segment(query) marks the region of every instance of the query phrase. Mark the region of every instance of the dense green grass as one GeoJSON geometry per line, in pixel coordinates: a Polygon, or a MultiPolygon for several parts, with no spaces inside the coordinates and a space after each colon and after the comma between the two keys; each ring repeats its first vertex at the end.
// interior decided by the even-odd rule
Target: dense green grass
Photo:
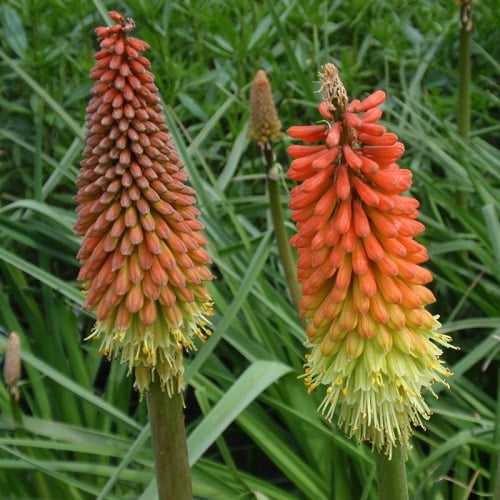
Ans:
{"type": "MultiPolygon", "coordinates": [[[[80,310],[82,299],[76,282],[78,238],[73,235],[75,182],[82,146],[84,111],[92,84],[88,76],[96,46],[93,28],[107,22],[102,16],[110,8],[135,17],[138,36],[150,43],[152,64],[166,109],[167,118],[198,195],[217,279],[210,287],[215,301],[214,335],[191,359],[188,367],[187,420],[195,496],[212,499],[261,498],[284,499],[376,499],[373,462],[369,447],[350,442],[316,413],[317,397],[307,395],[300,379],[304,336],[288,296],[271,229],[261,154],[247,139],[248,85],[258,68],[268,70],[283,126],[316,121],[317,71],[324,62],[336,62],[352,98],[382,87],[388,95],[384,119],[408,147],[401,164],[414,172],[413,194],[422,202],[422,220],[428,228],[422,239],[429,248],[437,303],[433,308],[462,351],[444,354],[454,373],[451,392],[438,387],[439,399],[430,401],[435,414],[424,431],[418,431],[408,463],[411,496],[416,499],[465,499],[491,496],[500,448],[499,367],[500,348],[500,259],[498,117],[498,22],[492,2],[477,2],[474,20],[471,143],[465,146],[457,134],[458,11],[454,2],[365,0],[308,2],[304,0],[153,2],[144,0],[108,2],[41,0],[6,0],[0,10],[0,351],[10,331],[19,332],[24,346],[24,374],[21,387],[23,428],[14,430],[7,388],[0,382],[0,498],[154,498],[152,458],[144,402],[140,403],[123,366],[102,361],[95,343],[82,341],[92,325],[92,318],[80,310]],[[467,204],[457,202],[458,191],[466,192],[467,204]]],[[[286,140],[275,149],[286,170],[286,140]]],[[[283,208],[291,184],[282,179],[283,208]]]]}

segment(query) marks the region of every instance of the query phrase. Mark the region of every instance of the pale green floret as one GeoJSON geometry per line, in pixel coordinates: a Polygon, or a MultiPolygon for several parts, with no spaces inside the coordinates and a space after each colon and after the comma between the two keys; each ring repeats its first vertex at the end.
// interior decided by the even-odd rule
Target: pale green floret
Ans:
{"type": "MultiPolygon", "coordinates": [[[[384,350],[374,339],[365,339],[364,348],[359,356],[350,358],[343,346],[335,355],[325,356],[321,351],[321,346],[317,344],[305,344],[313,350],[307,357],[306,372],[306,383],[311,391],[320,385],[327,385],[326,394],[319,409],[330,422],[338,408],[338,424],[350,437],[354,435],[361,441],[370,441],[375,448],[384,451],[390,458],[393,446],[400,445],[407,450],[411,448],[410,439],[413,432],[412,426],[424,427],[423,422],[429,419],[431,412],[422,395],[424,388],[432,392],[432,384],[437,381],[446,385],[445,378],[451,374],[439,358],[443,351],[435,344],[450,347],[451,338],[436,332],[440,325],[435,317],[435,328],[430,331],[413,330],[419,336],[425,349],[423,354],[411,353],[394,345],[389,351],[384,350]]],[[[393,331],[391,336],[396,337],[399,332],[393,331]]]]}
{"type": "Polygon", "coordinates": [[[98,339],[102,337],[100,351],[110,359],[120,358],[120,362],[128,365],[129,373],[135,370],[136,379],[134,385],[141,393],[148,390],[151,382],[157,375],[162,386],[170,396],[184,389],[184,373],[183,350],[191,351],[196,349],[193,341],[196,336],[204,340],[212,333],[208,327],[210,323],[207,317],[212,315],[212,302],[196,305],[197,312],[193,312],[193,308],[186,312],[180,307],[183,312],[183,319],[180,325],[170,325],[163,315],[159,314],[155,322],[150,325],[144,325],[140,320],[138,314],[133,314],[129,325],[125,328],[116,328],[114,315],[103,321],[97,321],[91,333],[86,340],[91,338],[98,339]]]}

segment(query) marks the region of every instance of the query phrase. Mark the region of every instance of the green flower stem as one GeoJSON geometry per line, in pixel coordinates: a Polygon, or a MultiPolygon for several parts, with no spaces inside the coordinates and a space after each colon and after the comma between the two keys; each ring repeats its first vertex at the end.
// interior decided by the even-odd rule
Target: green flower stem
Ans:
{"type": "MultiPolygon", "coordinates": [[[[457,121],[458,132],[466,145],[469,141],[470,133],[471,109],[470,94],[471,90],[471,58],[472,20],[472,0],[463,0],[459,1],[460,13],[459,55],[458,82],[458,98],[457,121]]],[[[467,208],[467,193],[463,189],[457,192],[459,205],[463,208],[467,208]]]]}
{"type": "Polygon", "coordinates": [[[23,429],[23,419],[21,411],[19,406],[19,402],[16,399],[12,393],[10,396],[10,402],[12,418],[15,427],[19,429],[23,429]]]}
{"type": "Polygon", "coordinates": [[[375,452],[376,473],[379,496],[379,500],[409,500],[404,450],[400,446],[393,448],[391,461],[383,452],[375,452]]]}
{"type": "Polygon", "coordinates": [[[458,112],[457,121],[459,134],[467,141],[469,141],[471,108],[470,99],[471,77],[471,57],[472,11],[472,0],[462,0],[460,3],[460,24],[459,47],[458,104],[458,112]]]}
{"type": "Polygon", "coordinates": [[[267,183],[272,220],[280,258],[281,262],[283,266],[288,287],[295,307],[298,312],[301,297],[300,290],[296,277],[296,270],[286,230],[281,206],[279,178],[277,170],[274,164],[274,156],[272,148],[272,144],[268,142],[264,146],[263,150],[265,162],[267,169],[267,183]]]}
{"type": "Polygon", "coordinates": [[[166,392],[161,390],[158,379],[151,384],[147,399],[148,412],[155,459],[155,467],[159,500],[193,500],[190,470],[188,460],[182,395],[177,393],[170,398],[166,392]]]}

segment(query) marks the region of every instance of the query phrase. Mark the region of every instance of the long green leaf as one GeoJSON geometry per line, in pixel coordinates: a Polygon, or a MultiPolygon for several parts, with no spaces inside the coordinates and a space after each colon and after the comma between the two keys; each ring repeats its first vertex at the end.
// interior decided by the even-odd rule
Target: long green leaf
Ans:
{"type": "Polygon", "coordinates": [[[192,466],[214,442],[238,415],[264,390],[278,379],[291,370],[291,368],[281,363],[269,361],[256,361],[240,376],[234,384],[204,418],[189,436],[188,441],[189,462],[192,466]]]}
{"type": "MultiPolygon", "coordinates": [[[[54,369],[46,363],[42,361],[32,354],[24,350],[21,353],[22,360],[38,370],[43,374],[51,379],[77,396],[89,402],[120,421],[132,428],[138,430],[142,428],[138,423],[109,403],[97,396],[86,390],[63,374],[54,369]]],[[[5,348],[7,341],[5,337],[0,336],[0,346],[5,348]]]]}
{"type": "Polygon", "coordinates": [[[67,298],[80,306],[83,304],[83,296],[78,290],[70,285],[66,282],[56,277],[52,274],[16,255],[1,247],[0,248],[0,259],[8,263],[22,271],[30,275],[41,282],[47,285],[67,298]]]}
{"type": "Polygon", "coordinates": [[[73,132],[75,136],[83,140],[83,136],[82,127],[75,122],[75,121],[53,97],[49,95],[47,91],[40,86],[17,62],[9,57],[4,51],[0,49],[0,56],[10,68],[14,70],[19,76],[23,80],[52,108],[73,132]]]}
{"type": "Polygon", "coordinates": [[[188,381],[199,369],[208,357],[213,351],[218,343],[226,333],[230,327],[232,322],[238,313],[245,299],[249,293],[266,261],[270,249],[269,244],[272,231],[268,231],[265,235],[261,242],[248,266],[247,270],[241,281],[241,285],[228,310],[220,322],[216,327],[215,331],[194,359],[186,371],[186,380],[188,381]]]}

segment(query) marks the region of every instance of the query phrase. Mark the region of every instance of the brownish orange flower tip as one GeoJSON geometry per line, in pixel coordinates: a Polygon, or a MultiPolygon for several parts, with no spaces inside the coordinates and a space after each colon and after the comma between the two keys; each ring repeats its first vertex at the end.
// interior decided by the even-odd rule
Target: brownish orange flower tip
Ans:
{"type": "Polygon", "coordinates": [[[195,206],[195,191],[185,184],[188,178],[168,130],[149,61],[142,53],[149,48],[147,43],[127,35],[135,26],[133,19],[126,19],[117,12],[111,12],[110,17],[117,22],[116,26],[96,28],[101,48],[95,55],[96,63],[90,76],[96,81],[86,115],[86,143],[78,181],[76,233],[84,237],[78,256],[82,266],[78,279],[83,280],[86,297],[85,307],[96,312],[97,321],[91,337],[102,337],[102,352],[110,358],[119,356],[136,374],[136,385],[142,393],[156,375],[169,394],[183,390],[183,349],[192,350],[195,335],[203,339],[210,334],[207,317],[212,314],[212,301],[202,281],[213,279],[207,266],[211,261],[204,247],[207,242],[200,232],[204,227],[197,219],[200,213],[195,206]]]}
{"type": "Polygon", "coordinates": [[[270,82],[264,70],[259,70],[256,74],[252,83],[250,98],[250,122],[249,135],[251,139],[255,140],[261,148],[266,144],[282,137],[281,124],[275,106],[272,94],[270,82]]]}
{"type": "Polygon", "coordinates": [[[290,207],[299,232],[290,240],[298,253],[298,278],[302,286],[301,316],[309,321],[307,326],[308,346],[312,351],[307,356],[305,381],[311,391],[320,385],[327,385],[326,394],[320,408],[329,420],[339,410],[339,426],[389,454],[397,442],[408,447],[413,425],[419,425],[430,416],[430,411],[421,393],[436,381],[442,382],[449,373],[439,358],[441,351],[436,344],[447,347],[451,338],[436,332],[440,323],[424,307],[436,300],[425,284],[433,280],[430,272],[419,265],[428,259],[426,247],[414,240],[425,228],[418,220],[418,200],[401,194],[411,186],[411,172],[400,168],[396,162],[403,155],[404,147],[397,137],[377,122],[383,114],[379,107],[385,100],[385,92],[378,90],[363,100],[349,101],[335,65],[327,63],[320,72],[323,101],[319,106],[321,124],[290,127],[287,134],[307,144],[290,146],[288,152],[293,159],[287,176],[301,183],[291,191],[290,207]]]}

